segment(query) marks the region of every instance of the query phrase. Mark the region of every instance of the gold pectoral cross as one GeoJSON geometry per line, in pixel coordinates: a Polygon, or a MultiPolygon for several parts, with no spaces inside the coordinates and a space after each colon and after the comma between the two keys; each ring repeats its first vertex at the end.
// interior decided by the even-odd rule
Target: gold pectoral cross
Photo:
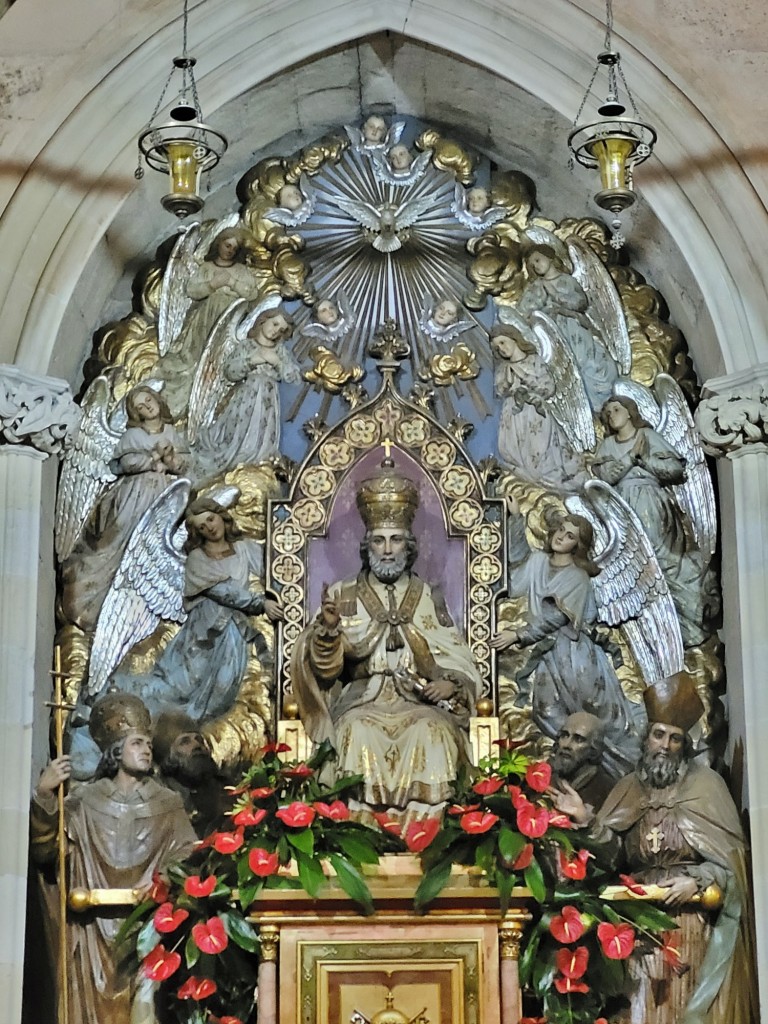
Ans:
{"type": "Polygon", "coordinates": [[[651,851],[655,854],[658,854],[662,848],[663,841],[665,837],[664,833],[655,825],[644,838],[649,842],[651,851]]]}

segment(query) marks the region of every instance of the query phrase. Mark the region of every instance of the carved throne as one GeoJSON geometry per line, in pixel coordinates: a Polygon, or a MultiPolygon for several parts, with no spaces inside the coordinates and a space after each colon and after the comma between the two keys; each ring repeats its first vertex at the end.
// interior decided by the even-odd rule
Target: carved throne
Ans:
{"type": "MultiPolygon", "coordinates": [[[[429,582],[441,584],[452,617],[467,638],[482,675],[484,690],[469,728],[474,761],[490,754],[499,732],[493,658],[489,640],[493,630],[496,598],[505,588],[504,501],[486,496],[484,479],[462,445],[461,425],[445,428],[424,405],[404,399],[396,385],[407,347],[392,328],[386,326],[375,342],[381,383],[376,396],[355,406],[333,428],[318,431],[315,443],[293,477],[287,498],[270,502],[267,585],[280,593],[286,616],[276,647],[278,738],[292,748],[288,757],[306,758],[311,746],[303,728],[291,690],[290,665],[292,647],[318,607],[323,583],[358,572],[362,526],[354,502],[357,485],[377,468],[384,455],[417,484],[421,503],[413,527],[420,545],[415,570],[429,582]]],[[[495,893],[462,868],[427,915],[413,912],[413,894],[421,876],[414,858],[407,854],[383,858],[368,881],[378,909],[373,918],[363,919],[331,878],[317,902],[299,893],[274,892],[274,899],[261,900],[254,921],[261,931],[260,1021],[299,1024],[372,1020],[385,1004],[407,1021],[507,1024],[520,1018],[516,958],[526,914],[524,898],[502,919],[495,893]]]]}

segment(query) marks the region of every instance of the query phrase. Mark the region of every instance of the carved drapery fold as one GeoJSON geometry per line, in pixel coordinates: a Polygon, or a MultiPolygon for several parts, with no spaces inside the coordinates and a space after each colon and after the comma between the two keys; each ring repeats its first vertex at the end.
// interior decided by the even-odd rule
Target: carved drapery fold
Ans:
{"type": "Polygon", "coordinates": [[[9,365],[0,365],[0,446],[11,445],[28,446],[46,455],[61,454],[67,434],[79,422],[80,410],[73,400],[69,384],[62,379],[34,375],[9,365]]]}

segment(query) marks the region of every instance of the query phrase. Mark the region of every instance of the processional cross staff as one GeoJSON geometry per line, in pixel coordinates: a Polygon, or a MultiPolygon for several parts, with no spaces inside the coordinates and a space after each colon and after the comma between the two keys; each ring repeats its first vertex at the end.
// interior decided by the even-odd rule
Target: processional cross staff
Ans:
{"type": "MultiPolygon", "coordinates": [[[[66,782],[62,781],[58,786],[57,797],[58,822],[57,843],[59,910],[58,970],[60,983],[59,1024],[69,1024],[68,1002],[67,907],[67,841],[65,824],[64,807],[66,782]]],[[[65,702],[62,687],[63,680],[77,678],[73,675],[61,672],[61,648],[57,645],[54,652],[54,670],[50,673],[54,680],[54,689],[53,700],[45,703],[54,711],[54,722],[56,757],[60,759],[64,755],[63,734],[65,713],[74,709],[74,705],[65,702]]]]}

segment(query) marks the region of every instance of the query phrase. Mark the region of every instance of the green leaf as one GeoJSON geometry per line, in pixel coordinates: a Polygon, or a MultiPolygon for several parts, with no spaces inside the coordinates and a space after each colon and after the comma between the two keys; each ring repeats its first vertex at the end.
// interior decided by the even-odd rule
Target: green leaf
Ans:
{"type": "Polygon", "coordinates": [[[279,860],[281,864],[287,864],[290,859],[290,852],[287,840],[285,835],[281,835],[278,841],[276,849],[277,849],[279,860]]]}
{"type": "Polygon", "coordinates": [[[320,862],[306,856],[302,853],[297,851],[296,858],[301,886],[312,898],[316,898],[318,891],[325,881],[325,876],[320,862]]]}
{"type": "Polygon", "coordinates": [[[606,997],[622,993],[626,986],[626,961],[614,960],[602,956],[596,959],[595,964],[599,964],[598,972],[600,983],[599,987],[601,995],[606,997]]]}
{"type": "Polygon", "coordinates": [[[264,884],[264,888],[271,889],[294,890],[299,890],[304,888],[300,880],[296,878],[274,875],[267,878],[264,884]]]}
{"type": "Polygon", "coordinates": [[[451,873],[452,864],[449,859],[438,864],[427,872],[422,879],[414,895],[414,906],[417,911],[425,909],[439,894],[449,881],[451,873]]]}
{"type": "Polygon", "coordinates": [[[532,970],[539,948],[542,934],[542,930],[537,925],[527,942],[520,958],[518,966],[520,985],[525,987],[530,981],[532,970]]]}
{"type": "Polygon", "coordinates": [[[534,858],[529,866],[524,872],[524,878],[526,886],[530,889],[534,898],[538,903],[543,903],[546,897],[546,887],[541,868],[536,859],[534,858]]]}
{"type": "Polygon", "coordinates": [[[259,948],[259,940],[257,934],[251,925],[234,911],[227,911],[219,913],[227,934],[238,946],[247,952],[257,952],[259,948]]]}
{"type": "Polygon", "coordinates": [[[330,854],[330,861],[336,872],[339,882],[351,899],[361,905],[367,913],[373,913],[374,908],[370,891],[366,882],[358,870],[345,858],[337,854],[330,854]]]}
{"type": "Polygon", "coordinates": [[[554,956],[550,959],[538,959],[534,962],[531,977],[531,983],[534,990],[539,997],[542,998],[551,990],[556,970],[556,966],[554,962],[554,956]]]}
{"type": "Polygon", "coordinates": [[[314,853],[314,837],[313,832],[308,827],[298,832],[287,834],[288,843],[311,858],[314,853]]]}
{"type": "Polygon", "coordinates": [[[161,940],[161,936],[157,931],[155,927],[153,918],[150,918],[141,929],[136,940],[136,952],[139,959],[144,959],[161,940]]]}
{"type": "Polygon", "coordinates": [[[510,863],[514,862],[525,846],[526,842],[525,838],[518,832],[514,831],[505,825],[503,825],[499,834],[498,843],[499,852],[504,860],[510,863]]]}
{"type": "Polygon", "coordinates": [[[499,894],[500,909],[503,915],[508,909],[514,880],[514,876],[502,868],[497,868],[495,875],[496,886],[499,894]]]}
{"type": "Polygon", "coordinates": [[[239,900],[241,908],[245,911],[252,905],[263,885],[262,879],[257,882],[258,883],[239,887],[239,900]]]}
{"type": "Polygon", "coordinates": [[[185,962],[188,969],[190,969],[198,962],[201,952],[195,943],[191,934],[187,938],[184,949],[185,962]]]}
{"type": "Polygon", "coordinates": [[[141,920],[150,909],[156,906],[155,900],[146,900],[135,907],[128,917],[122,924],[118,933],[115,939],[115,944],[119,945],[125,941],[133,932],[141,920]]]}
{"type": "Polygon", "coordinates": [[[551,827],[547,830],[546,837],[546,841],[553,840],[569,857],[573,852],[574,848],[571,836],[565,830],[555,827],[551,827]]]}
{"type": "Polygon", "coordinates": [[[343,853],[355,864],[375,864],[379,862],[379,856],[367,838],[355,835],[338,834],[333,837],[343,853]]]}
{"type": "Polygon", "coordinates": [[[496,840],[494,836],[487,836],[478,846],[475,853],[475,864],[491,876],[495,868],[495,858],[496,840]]]}
{"type": "Polygon", "coordinates": [[[678,922],[667,914],[660,908],[638,901],[617,901],[617,909],[619,913],[636,924],[639,928],[655,932],[661,932],[678,928],[678,922]]]}

